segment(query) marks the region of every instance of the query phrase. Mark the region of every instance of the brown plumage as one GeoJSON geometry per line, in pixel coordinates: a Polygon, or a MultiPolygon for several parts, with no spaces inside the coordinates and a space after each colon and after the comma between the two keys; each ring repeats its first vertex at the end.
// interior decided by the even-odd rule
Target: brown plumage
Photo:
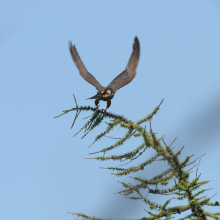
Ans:
{"type": "Polygon", "coordinates": [[[72,46],[71,40],[69,43],[69,47],[72,58],[79,71],[81,76],[88,82],[94,86],[95,86],[98,91],[96,95],[88,99],[96,99],[95,104],[97,107],[100,100],[107,101],[107,107],[105,110],[106,113],[106,109],[111,106],[111,100],[116,92],[118,90],[124,86],[131,82],[136,75],[136,68],[137,68],[140,56],[140,46],[139,41],[137,37],[135,37],[133,46],[133,50],[131,56],[127,65],[124,71],[115,78],[107,87],[103,87],[96,79],[92,74],[90,74],[84,65],[75,47],[75,45],[72,46]]]}

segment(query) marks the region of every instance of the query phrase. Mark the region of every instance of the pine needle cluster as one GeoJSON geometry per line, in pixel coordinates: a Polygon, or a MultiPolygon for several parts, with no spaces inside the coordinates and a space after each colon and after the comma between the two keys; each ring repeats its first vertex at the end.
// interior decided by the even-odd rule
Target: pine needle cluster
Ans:
{"type": "MultiPolygon", "coordinates": [[[[128,163],[139,158],[147,149],[153,149],[155,153],[152,157],[137,165],[126,168],[116,167],[110,167],[104,168],[114,171],[113,175],[120,176],[128,175],[145,169],[145,167],[158,161],[166,161],[168,164],[168,168],[161,172],[160,174],[148,179],[137,177],[130,177],[139,182],[135,185],[123,182],[119,182],[123,187],[123,189],[117,193],[120,194],[126,198],[137,200],[141,200],[147,205],[148,210],[144,209],[148,213],[148,217],[141,218],[142,220],[165,219],[172,219],[175,215],[183,213],[188,210],[191,210],[191,213],[180,219],[200,219],[204,220],[209,217],[215,219],[220,219],[220,212],[213,213],[205,211],[205,206],[220,206],[218,201],[212,203],[210,197],[202,196],[208,189],[201,189],[202,186],[210,182],[211,181],[200,181],[200,174],[198,177],[196,171],[196,178],[191,180],[190,175],[191,170],[194,169],[199,158],[191,161],[192,156],[188,156],[182,161],[180,161],[179,156],[182,152],[183,148],[176,152],[174,152],[172,145],[176,139],[168,146],[164,140],[164,136],[158,139],[151,126],[151,121],[156,113],[157,113],[163,101],[148,115],[144,118],[136,122],[129,120],[123,116],[111,113],[104,114],[104,110],[100,110],[89,106],[78,106],[75,96],[74,97],[76,107],[69,110],[64,110],[63,113],[55,117],[56,118],[61,116],[71,111],[75,111],[76,114],[72,124],[72,128],[81,111],[93,111],[92,115],[88,117],[88,120],[85,124],[74,136],[84,129],[85,133],[82,138],[83,138],[91,131],[102,123],[105,118],[110,119],[105,130],[95,138],[94,142],[88,147],[91,147],[96,141],[100,140],[113,130],[117,125],[123,128],[127,131],[123,138],[118,138],[114,144],[106,147],[99,151],[90,154],[102,154],[101,156],[97,156],[89,159],[94,159],[102,161],[110,160],[123,162],[126,161],[128,163]],[[120,155],[116,155],[106,156],[107,153],[122,145],[132,137],[141,138],[143,142],[133,150],[120,155]],[[140,190],[146,190],[148,194],[158,194],[162,196],[170,195],[173,198],[166,200],[164,204],[155,203],[142,194],[140,190]],[[184,200],[188,201],[186,205],[180,205],[176,206],[171,205],[171,200],[177,200],[181,201],[184,200]],[[149,129],[147,130],[143,123],[149,123],[149,129]],[[173,185],[169,183],[174,183],[173,185]]],[[[86,219],[102,220],[101,218],[93,217],[80,213],[70,213],[86,219]]]]}

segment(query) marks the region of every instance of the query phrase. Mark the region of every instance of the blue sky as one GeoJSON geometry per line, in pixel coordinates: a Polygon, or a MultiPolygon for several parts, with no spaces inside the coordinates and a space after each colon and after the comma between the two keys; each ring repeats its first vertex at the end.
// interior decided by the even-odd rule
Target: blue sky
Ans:
{"type": "MultiPolygon", "coordinates": [[[[147,115],[164,99],[161,109],[152,121],[153,130],[160,136],[165,135],[165,139],[168,144],[176,137],[175,147],[176,151],[185,145],[182,157],[193,154],[195,159],[205,153],[200,164],[201,180],[215,180],[206,187],[214,189],[206,193],[211,196],[218,192],[220,183],[219,173],[220,129],[220,4],[218,0],[177,1],[173,0],[165,1],[65,1],[8,1],[0,0],[0,92],[1,96],[0,159],[1,172],[0,203],[0,215],[3,220],[18,219],[16,220],[37,219],[70,220],[76,218],[66,212],[79,212],[104,218],[138,218],[146,216],[145,203],[128,200],[113,194],[123,188],[117,181],[132,181],[128,178],[118,178],[112,175],[110,171],[98,168],[119,165],[112,162],[105,163],[86,159],[90,153],[112,144],[109,138],[87,149],[97,135],[105,128],[104,124],[83,139],[80,135],[72,137],[85,123],[82,117],[89,116],[88,112],[80,115],[73,129],[69,129],[75,114],[71,113],[57,119],[52,118],[63,110],[74,107],[73,93],[75,94],[79,105],[94,105],[93,100],[85,100],[96,93],[96,89],[81,78],[71,58],[68,48],[69,39],[75,44],[82,59],[87,68],[99,81],[103,86],[107,86],[111,80],[124,70],[130,56],[134,37],[138,36],[141,47],[141,56],[135,79],[128,85],[117,92],[108,111],[123,115],[135,121],[147,115]]],[[[155,174],[157,169],[150,168],[137,175],[148,177],[155,174]]],[[[136,141],[124,146],[117,153],[134,149],[136,141]]],[[[153,152],[144,154],[145,160],[153,152]]],[[[212,200],[220,200],[219,193],[212,200]]],[[[106,103],[102,102],[100,107],[105,109],[106,103]]],[[[120,130],[114,135],[121,135],[120,130]]]]}

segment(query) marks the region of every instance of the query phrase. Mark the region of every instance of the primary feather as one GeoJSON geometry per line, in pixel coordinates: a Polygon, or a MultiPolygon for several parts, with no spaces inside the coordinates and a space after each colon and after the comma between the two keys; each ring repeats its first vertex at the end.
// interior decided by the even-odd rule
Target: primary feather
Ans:
{"type": "Polygon", "coordinates": [[[130,58],[125,70],[114,79],[107,87],[112,89],[114,93],[119,89],[131,82],[136,75],[136,69],[139,61],[140,55],[140,45],[139,41],[137,37],[135,37],[133,46],[133,50],[130,58]]]}
{"type": "Polygon", "coordinates": [[[93,75],[88,72],[81,59],[78,53],[76,47],[75,49],[75,45],[72,46],[72,42],[70,40],[69,45],[69,47],[71,55],[75,64],[77,67],[79,71],[81,76],[89,83],[96,87],[96,89],[100,91],[104,89],[106,88],[102,86],[96,79],[93,75]]]}

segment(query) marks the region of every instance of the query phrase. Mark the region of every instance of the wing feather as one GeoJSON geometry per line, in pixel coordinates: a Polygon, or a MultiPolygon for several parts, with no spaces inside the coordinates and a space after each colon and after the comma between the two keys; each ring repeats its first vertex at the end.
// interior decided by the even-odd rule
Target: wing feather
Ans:
{"type": "Polygon", "coordinates": [[[72,58],[75,64],[78,69],[81,76],[89,83],[96,87],[96,89],[100,91],[104,89],[104,88],[96,79],[93,75],[88,72],[81,59],[79,55],[75,46],[74,44],[73,46],[71,40],[69,43],[69,47],[72,58]]]}
{"type": "Polygon", "coordinates": [[[133,46],[133,50],[130,58],[125,70],[114,79],[108,86],[108,87],[112,89],[114,93],[119,89],[131,82],[136,75],[136,68],[137,68],[140,56],[140,46],[139,41],[137,37],[135,37],[133,46]]]}

